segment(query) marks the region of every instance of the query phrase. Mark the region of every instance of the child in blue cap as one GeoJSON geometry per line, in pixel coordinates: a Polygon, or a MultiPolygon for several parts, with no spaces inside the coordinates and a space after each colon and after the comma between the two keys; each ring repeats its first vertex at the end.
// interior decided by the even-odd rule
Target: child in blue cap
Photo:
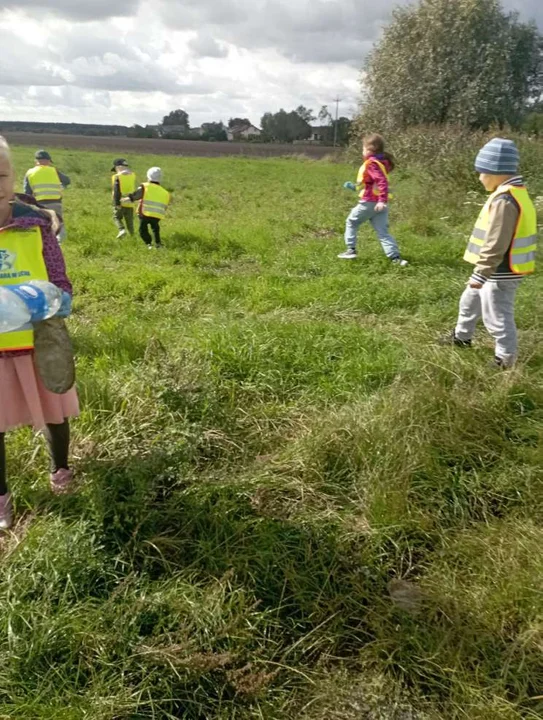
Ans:
{"type": "Polygon", "coordinates": [[[484,325],[495,341],[495,364],[504,369],[514,365],[518,354],[517,331],[514,314],[516,293],[524,277],[534,272],[535,264],[537,225],[536,211],[522,177],[518,172],[520,159],[519,152],[513,141],[496,137],[486,144],[477,155],[475,168],[485,189],[491,193],[477,220],[463,259],[475,266],[461,299],[457,326],[442,342],[462,347],[470,347],[477,323],[481,317],[484,325]]]}

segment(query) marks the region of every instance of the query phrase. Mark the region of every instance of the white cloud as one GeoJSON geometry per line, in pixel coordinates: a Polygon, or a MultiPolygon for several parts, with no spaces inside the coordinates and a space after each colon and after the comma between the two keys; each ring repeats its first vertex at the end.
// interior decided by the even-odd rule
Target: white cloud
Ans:
{"type": "Polygon", "coordinates": [[[116,0],[112,2],[108,0],[3,0],[2,7],[6,9],[21,10],[28,10],[35,14],[53,14],[65,18],[81,21],[95,20],[119,16],[132,16],[139,5],[139,0],[116,0]]]}
{"type": "Polygon", "coordinates": [[[224,43],[220,43],[213,37],[207,33],[198,33],[188,44],[189,48],[196,57],[201,57],[224,58],[228,56],[228,49],[224,43]]]}
{"type": "Polygon", "coordinates": [[[366,1],[356,0],[257,0],[235,0],[229,4],[218,0],[158,0],[158,10],[169,26],[181,29],[196,29],[204,27],[217,38],[247,49],[266,48],[276,49],[295,62],[345,62],[359,68],[365,53],[378,34],[383,21],[397,4],[397,0],[366,1]]]}
{"type": "MultiPolygon", "coordinates": [[[[364,58],[396,4],[405,5],[409,0],[229,0],[157,0],[153,3],[120,0],[3,0],[0,12],[0,42],[3,50],[0,66],[0,111],[2,119],[43,119],[132,124],[156,123],[170,110],[181,106],[189,113],[192,126],[232,116],[250,117],[257,125],[264,111],[293,108],[302,103],[316,111],[324,104],[331,105],[336,95],[342,98],[340,110],[344,115],[354,110],[359,94],[358,79],[364,58]]],[[[543,3],[539,0],[505,0],[506,8],[519,11],[523,20],[534,16],[543,28],[543,3]]]]}

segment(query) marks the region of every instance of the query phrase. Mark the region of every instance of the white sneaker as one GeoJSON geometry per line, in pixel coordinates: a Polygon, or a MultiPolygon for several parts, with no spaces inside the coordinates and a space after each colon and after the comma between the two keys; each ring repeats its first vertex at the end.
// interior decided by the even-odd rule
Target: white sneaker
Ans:
{"type": "Polygon", "coordinates": [[[120,230],[117,236],[117,239],[119,239],[126,235],[126,234],[127,231],[124,229],[121,230],[120,230]]]}
{"type": "Polygon", "coordinates": [[[357,253],[355,248],[348,248],[345,252],[338,254],[337,258],[342,259],[356,259],[357,257],[357,253]]]}
{"type": "Polygon", "coordinates": [[[391,261],[391,263],[400,267],[405,267],[409,264],[407,260],[400,258],[396,258],[391,261]]]}

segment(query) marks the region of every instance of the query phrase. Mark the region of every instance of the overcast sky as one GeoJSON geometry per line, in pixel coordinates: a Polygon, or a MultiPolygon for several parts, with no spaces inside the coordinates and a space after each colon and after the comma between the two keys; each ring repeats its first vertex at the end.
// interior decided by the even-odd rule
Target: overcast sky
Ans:
{"type": "MultiPolygon", "coordinates": [[[[156,124],[168,111],[180,107],[188,111],[192,127],[211,120],[227,120],[232,116],[248,117],[257,125],[264,111],[289,110],[301,104],[317,110],[339,95],[341,114],[352,114],[356,107],[360,69],[367,52],[389,18],[393,7],[408,0],[198,0],[12,0],[0,0],[0,119],[46,120],[129,124],[156,124]]],[[[535,18],[543,29],[543,0],[504,0],[505,8],[519,10],[523,18],[535,18]]]]}

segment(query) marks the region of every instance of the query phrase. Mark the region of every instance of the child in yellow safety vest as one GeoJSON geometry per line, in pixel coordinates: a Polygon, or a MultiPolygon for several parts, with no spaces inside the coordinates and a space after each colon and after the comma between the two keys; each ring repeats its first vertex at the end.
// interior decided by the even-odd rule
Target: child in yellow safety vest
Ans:
{"type": "Polygon", "coordinates": [[[59,223],[59,230],[56,237],[60,243],[66,239],[67,235],[64,224],[62,199],[64,189],[70,185],[70,178],[61,172],[54,166],[51,155],[44,149],[35,152],[35,166],[27,171],[24,179],[23,190],[25,194],[34,198],[38,205],[52,211],[57,215],[59,223]]]}
{"type": "MultiPolygon", "coordinates": [[[[12,498],[7,486],[6,469],[5,432],[20,426],[31,426],[44,432],[48,441],[52,464],[50,482],[52,491],[59,494],[67,491],[72,483],[73,474],[68,465],[68,456],[70,435],[68,418],[78,415],[78,400],[75,387],[71,387],[65,392],[53,392],[46,388],[47,378],[42,377],[43,366],[37,362],[34,326],[25,326],[15,331],[0,333],[0,529],[8,529],[12,523],[12,498]]],[[[62,290],[62,302],[58,315],[65,317],[70,314],[72,287],[67,277],[63,256],[52,228],[50,212],[20,201],[14,193],[15,179],[8,144],[0,137],[0,288],[33,280],[49,281],[62,290]]],[[[61,339],[59,333],[47,351],[49,359],[58,360],[61,339]]],[[[40,351],[43,360],[43,347],[40,351]]]]}
{"type": "Polygon", "coordinates": [[[111,170],[114,174],[112,177],[112,186],[113,218],[118,230],[117,240],[121,238],[128,232],[132,236],[134,233],[134,203],[127,199],[128,195],[136,190],[137,185],[135,173],[131,170],[126,159],[122,158],[114,159],[111,170]]]}
{"type": "Polygon", "coordinates": [[[171,200],[170,193],[161,186],[162,172],[159,167],[152,167],[147,172],[148,182],[144,183],[134,192],[128,195],[126,199],[133,201],[139,201],[138,212],[140,223],[139,232],[142,239],[149,249],[153,249],[152,240],[149,228],[153,231],[156,247],[162,247],[160,231],[160,222],[164,217],[171,200]]]}
{"type": "Polygon", "coordinates": [[[470,348],[477,324],[480,318],[495,341],[495,358],[492,364],[501,368],[511,367],[517,359],[517,331],[514,314],[516,294],[524,277],[534,272],[536,251],[537,221],[536,211],[522,177],[518,172],[520,158],[518,150],[513,141],[501,138],[495,138],[485,145],[476,157],[475,168],[480,175],[480,181],[490,195],[477,220],[463,259],[475,266],[460,301],[459,315],[455,329],[441,339],[441,343],[470,348]]]}
{"type": "Polygon", "coordinates": [[[394,168],[394,157],[386,152],[384,140],[381,135],[375,134],[363,138],[363,153],[364,161],[358,173],[357,183],[348,182],[344,184],[344,188],[355,191],[360,190],[360,199],[358,203],[351,211],[346,221],[345,236],[346,250],[338,255],[339,259],[352,260],[357,258],[357,237],[359,226],[369,221],[376,233],[385,255],[392,263],[404,268],[409,262],[401,258],[399,247],[396,241],[389,231],[388,216],[388,203],[391,196],[389,189],[389,174],[394,168]]]}

